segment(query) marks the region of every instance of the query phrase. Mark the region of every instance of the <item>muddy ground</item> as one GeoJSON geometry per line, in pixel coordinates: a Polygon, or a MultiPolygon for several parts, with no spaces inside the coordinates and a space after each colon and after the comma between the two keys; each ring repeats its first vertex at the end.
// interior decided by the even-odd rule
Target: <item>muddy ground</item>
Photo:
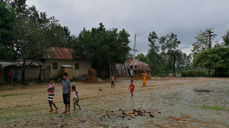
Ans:
{"type": "Polygon", "coordinates": [[[109,83],[92,84],[78,83],[71,83],[76,85],[79,91],[80,99],[81,97],[80,104],[83,110],[74,112],[72,110],[70,115],[63,115],[64,106],[62,102],[61,84],[56,84],[57,88],[56,87],[55,101],[59,109],[59,113],[49,113],[49,108],[47,100],[46,83],[41,84],[33,83],[29,86],[23,87],[0,89],[0,128],[20,127],[24,128],[29,127],[66,128],[70,127],[74,128],[109,127],[120,128],[118,127],[130,128],[134,127],[159,128],[229,128],[229,79],[225,78],[171,78],[167,79],[163,78],[157,78],[147,82],[147,87],[141,87],[141,81],[135,81],[136,88],[133,97],[131,97],[128,90],[129,80],[119,79],[116,83],[116,88],[111,89],[109,83]],[[122,114],[132,109],[142,109],[149,113],[132,117],[125,116],[122,114]]]}

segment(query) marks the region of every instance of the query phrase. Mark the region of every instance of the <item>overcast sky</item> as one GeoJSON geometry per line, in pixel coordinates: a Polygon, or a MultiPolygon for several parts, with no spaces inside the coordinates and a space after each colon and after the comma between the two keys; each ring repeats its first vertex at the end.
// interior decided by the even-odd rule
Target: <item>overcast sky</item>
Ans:
{"type": "Polygon", "coordinates": [[[103,22],[106,28],[117,28],[121,29],[124,28],[131,34],[130,38],[131,42],[130,46],[133,47],[133,42],[134,34],[137,33],[137,47],[138,53],[146,53],[148,49],[148,43],[147,39],[149,32],[156,31],[160,37],[169,33],[174,32],[182,42],[181,48],[184,52],[189,53],[191,45],[194,41],[194,37],[196,33],[207,28],[214,28],[214,32],[218,35],[215,41],[222,41],[221,37],[229,30],[229,0],[27,0],[28,6],[35,5],[39,11],[46,12],[48,16],[55,16],[59,20],[62,25],[68,26],[72,33],[77,36],[83,28],[90,29],[98,26],[99,22],[103,22]]]}

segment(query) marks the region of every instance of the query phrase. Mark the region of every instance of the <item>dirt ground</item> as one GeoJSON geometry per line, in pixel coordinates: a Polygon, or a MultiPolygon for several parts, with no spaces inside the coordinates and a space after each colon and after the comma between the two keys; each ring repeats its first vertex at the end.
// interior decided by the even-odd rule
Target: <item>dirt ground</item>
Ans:
{"type": "Polygon", "coordinates": [[[62,91],[61,84],[56,84],[56,89],[54,101],[59,109],[59,113],[49,113],[49,108],[47,98],[47,83],[39,84],[32,83],[31,85],[24,87],[9,88],[0,90],[0,127],[3,128],[17,127],[22,128],[40,127],[53,128],[66,128],[70,127],[75,128],[80,128],[103,127],[107,128],[112,127],[130,128],[134,127],[159,128],[229,128],[229,78],[156,78],[147,82],[147,87],[141,87],[141,81],[139,80],[134,82],[136,88],[133,97],[131,97],[128,90],[129,80],[123,79],[118,79],[115,88],[110,88],[110,83],[108,82],[96,84],[76,83],[72,82],[71,85],[76,85],[79,92],[80,98],[81,111],[71,111],[71,115],[65,115],[61,114],[64,110],[64,106],[62,100],[62,91]],[[148,115],[137,116],[132,118],[119,116],[121,112],[139,108],[141,108],[152,114],[148,115]]]}

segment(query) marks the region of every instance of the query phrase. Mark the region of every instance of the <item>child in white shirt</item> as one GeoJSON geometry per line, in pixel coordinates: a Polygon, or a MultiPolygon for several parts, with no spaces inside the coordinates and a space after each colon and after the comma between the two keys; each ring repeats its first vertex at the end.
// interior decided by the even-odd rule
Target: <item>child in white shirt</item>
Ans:
{"type": "Polygon", "coordinates": [[[78,91],[77,91],[75,86],[72,86],[73,98],[73,102],[74,112],[76,110],[75,106],[78,106],[79,110],[81,110],[81,108],[79,104],[79,98],[78,91]]]}

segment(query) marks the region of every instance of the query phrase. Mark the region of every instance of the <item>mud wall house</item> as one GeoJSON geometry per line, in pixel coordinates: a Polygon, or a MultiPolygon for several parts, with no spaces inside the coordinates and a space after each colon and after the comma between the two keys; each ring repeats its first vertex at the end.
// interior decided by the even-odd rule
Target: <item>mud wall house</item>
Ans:
{"type": "Polygon", "coordinates": [[[68,72],[70,80],[71,79],[72,79],[82,75],[88,75],[88,71],[91,67],[91,65],[90,61],[78,56],[74,56],[74,52],[73,49],[69,48],[65,48],[51,47],[50,49],[49,47],[47,54],[42,57],[41,61],[43,64],[41,68],[40,74],[42,80],[47,80],[51,78],[56,78],[61,76],[63,72],[68,72]]]}
{"type": "MultiPolygon", "coordinates": [[[[78,56],[74,56],[74,52],[73,49],[67,48],[63,48],[51,47],[50,49],[49,47],[47,54],[44,55],[38,62],[28,61],[27,60],[26,66],[25,79],[28,80],[40,80],[38,79],[45,81],[49,80],[51,78],[55,78],[53,79],[60,77],[64,72],[68,72],[70,80],[71,79],[73,79],[83,75],[88,75],[88,71],[91,67],[91,62],[78,56]]],[[[8,70],[14,73],[17,69],[19,71],[18,78],[19,82],[21,80],[22,64],[22,60],[0,60],[0,82],[4,83],[5,75],[6,77],[8,70]]]]}
{"type": "Polygon", "coordinates": [[[145,63],[136,59],[130,59],[126,60],[125,64],[127,65],[129,74],[135,78],[142,78],[143,73],[146,73],[147,74],[147,78],[151,78],[151,74],[150,72],[151,70],[148,64],[145,63]]]}

